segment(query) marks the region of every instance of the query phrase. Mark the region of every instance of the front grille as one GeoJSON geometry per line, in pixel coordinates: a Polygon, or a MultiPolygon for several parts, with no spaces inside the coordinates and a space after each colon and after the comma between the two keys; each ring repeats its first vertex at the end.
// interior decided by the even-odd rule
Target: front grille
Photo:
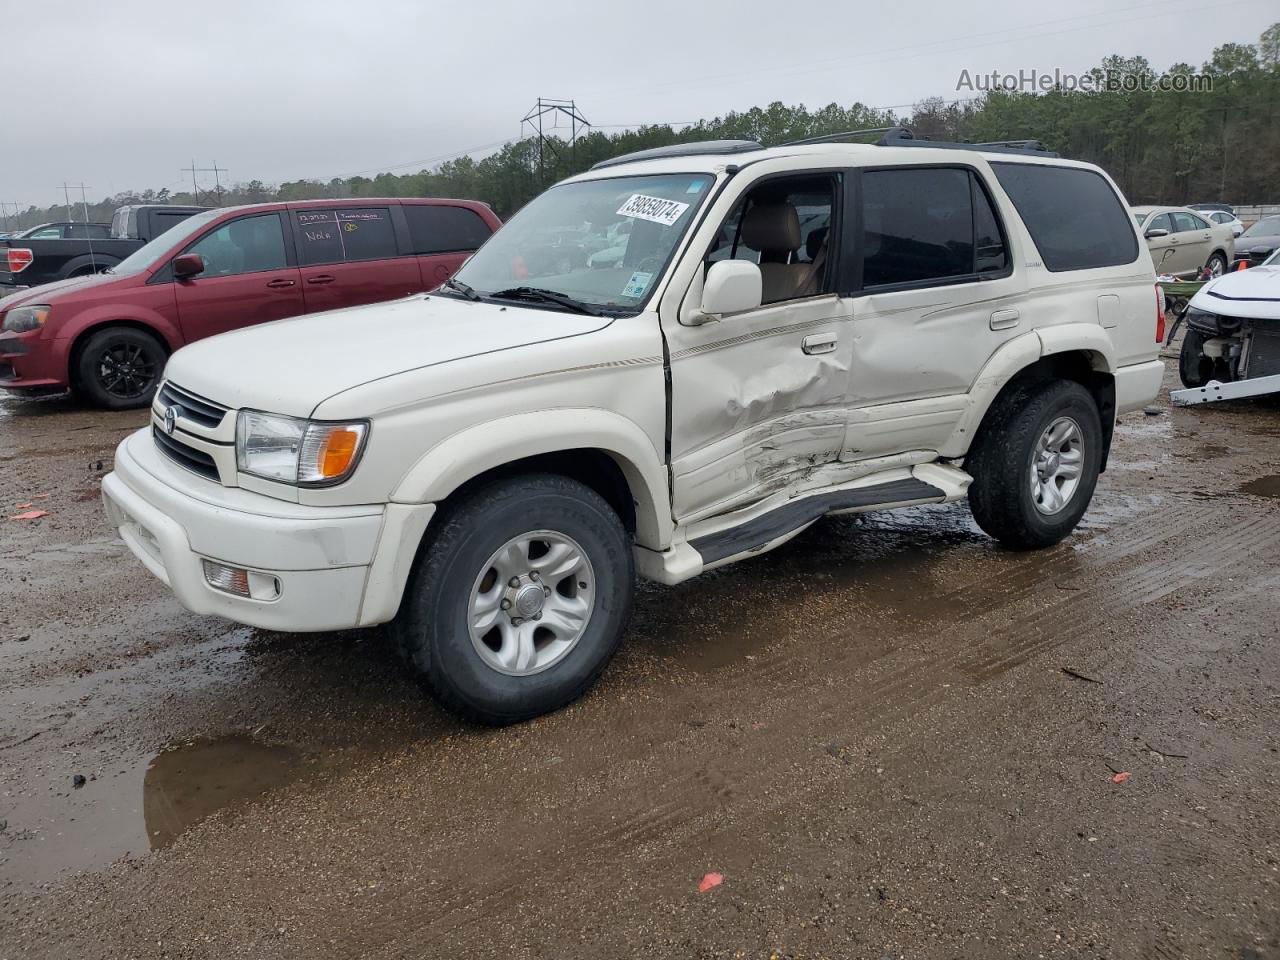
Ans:
{"type": "Polygon", "coordinates": [[[195,473],[215,481],[220,479],[216,462],[209,454],[186,445],[181,440],[167,435],[153,425],[153,437],[159,449],[173,461],[195,473]]]}
{"type": "Polygon", "coordinates": [[[173,404],[179,404],[183,411],[183,417],[203,426],[213,429],[219,426],[229,409],[183,389],[169,382],[165,382],[159,392],[159,401],[166,409],[173,404]]]}
{"type": "Polygon", "coordinates": [[[1262,330],[1255,329],[1249,347],[1246,377],[1253,378],[1280,374],[1280,331],[1262,330]]]}

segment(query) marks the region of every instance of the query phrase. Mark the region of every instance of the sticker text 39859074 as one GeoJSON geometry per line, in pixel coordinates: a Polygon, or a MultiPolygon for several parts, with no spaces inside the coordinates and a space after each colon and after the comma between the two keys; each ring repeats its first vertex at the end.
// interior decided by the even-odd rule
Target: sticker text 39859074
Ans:
{"type": "Polygon", "coordinates": [[[689,207],[688,203],[640,194],[634,194],[617,210],[617,215],[636,218],[669,226],[674,224],[689,207]]]}

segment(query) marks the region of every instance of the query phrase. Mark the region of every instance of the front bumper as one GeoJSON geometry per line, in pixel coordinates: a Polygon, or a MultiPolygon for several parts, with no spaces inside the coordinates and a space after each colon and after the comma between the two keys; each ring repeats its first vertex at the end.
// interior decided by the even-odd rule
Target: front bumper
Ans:
{"type": "Polygon", "coordinates": [[[0,388],[22,391],[40,391],[68,389],[65,345],[59,341],[42,338],[38,332],[30,334],[0,333],[0,388]]]}
{"type": "Polygon", "coordinates": [[[104,478],[102,488],[107,515],[130,550],[194,613],[219,615],[254,627],[297,632],[343,629],[385,622],[394,616],[421,536],[435,508],[432,504],[317,507],[288,503],[248,491],[224,487],[183,469],[158,453],[147,427],[125,439],[117,450],[114,471],[104,478]],[[281,584],[278,598],[258,601],[217,589],[206,583],[202,562],[206,559],[273,577],[281,584]]]}

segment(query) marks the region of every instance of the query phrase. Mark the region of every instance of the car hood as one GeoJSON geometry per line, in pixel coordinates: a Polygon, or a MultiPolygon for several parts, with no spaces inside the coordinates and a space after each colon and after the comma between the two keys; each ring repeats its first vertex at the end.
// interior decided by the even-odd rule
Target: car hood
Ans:
{"type": "Polygon", "coordinates": [[[168,362],[164,377],[186,390],[231,408],[250,408],[306,418],[328,397],[373,381],[474,356],[590,333],[608,326],[611,319],[521,306],[473,302],[437,295],[420,295],[400,300],[277,321],[205,339],[177,351],[168,362]]]}
{"type": "MultiPolygon", "coordinates": [[[[71,278],[43,284],[16,292],[0,299],[0,313],[15,307],[30,304],[46,304],[51,302],[51,298],[64,291],[72,290],[79,292],[92,287],[118,284],[122,279],[121,275],[105,274],[98,274],[71,278]]],[[[16,279],[21,280],[21,274],[16,274],[16,279]]]]}
{"type": "Polygon", "coordinates": [[[1190,306],[1208,313],[1255,319],[1280,319],[1280,267],[1264,266],[1229,273],[1204,285],[1190,301],[1190,306]]]}

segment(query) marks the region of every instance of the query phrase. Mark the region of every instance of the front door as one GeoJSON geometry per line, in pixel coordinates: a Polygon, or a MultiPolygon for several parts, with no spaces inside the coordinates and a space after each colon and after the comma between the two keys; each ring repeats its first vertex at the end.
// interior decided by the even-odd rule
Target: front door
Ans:
{"type": "Polygon", "coordinates": [[[1024,276],[1014,272],[1008,239],[982,175],[975,167],[955,165],[861,171],[859,191],[862,232],[854,252],[862,287],[854,306],[852,367],[850,379],[850,419],[840,459],[854,461],[906,452],[935,450],[951,433],[967,405],[967,395],[974,376],[1002,343],[1027,331],[1031,318],[1021,316],[1024,276]]]}
{"type": "Polygon", "coordinates": [[[291,212],[298,252],[306,310],[310,313],[400,298],[423,290],[424,286],[416,259],[400,251],[389,208],[384,207],[325,209],[296,209],[291,212]]]}
{"type": "Polygon", "coordinates": [[[1162,213],[1150,218],[1144,228],[1144,232],[1149,233],[1154,230],[1165,230],[1166,235],[1147,238],[1148,248],[1157,274],[1176,274],[1184,271],[1180,258],[1179,241],[1175,234],[1175,228],[1171,214],[1162,213]]]}
{"type": "Polygon", "coordinates": [[[174,280],[175,297],[180,325],[186,340],[191,341],[253,324],[296,316],[304,312],[298,269],[289,262],[280,214],[274,212],[236,218],[213,229],[182,252],[202,256],[205,271],[193,278],[174,280]]]}
{"type": "Polygon", "coordinates": [[[836,293],[842,177],[835,173],[758,180],[723,218],[701,271],[689,289],[678,318],[663,318],[671,372],[671,466],[673,473],[673,511],[676,522],[689,522],[731,510],[802,483],[807,473],[838,458],[845,429],[848,374],[852,345],[849,327],[851,301],[836,293]],[[762,306],[695,327],[682,323],[699,304],[705,270],[720,259],[744,259],[761,264],[764,300],[762,306]]]}

